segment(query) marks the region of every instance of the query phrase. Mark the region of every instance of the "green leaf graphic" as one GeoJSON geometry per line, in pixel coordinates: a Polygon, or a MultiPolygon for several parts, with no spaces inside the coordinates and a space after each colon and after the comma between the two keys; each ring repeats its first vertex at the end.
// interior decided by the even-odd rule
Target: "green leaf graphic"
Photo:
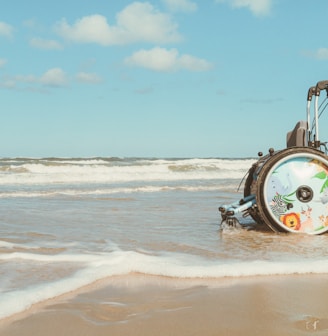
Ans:
{"type": "Polygon", "coordinates": [[[328,189],[328,180],[327,178],[320,191],[321,194],[327,187],[328,189]]]}
{"type": "Polygon", "coordinates": [[[314,178],[325,179],[327,176],[326,172],[322,171],[318,173],[314,176],[313,175],[314,178]]]}

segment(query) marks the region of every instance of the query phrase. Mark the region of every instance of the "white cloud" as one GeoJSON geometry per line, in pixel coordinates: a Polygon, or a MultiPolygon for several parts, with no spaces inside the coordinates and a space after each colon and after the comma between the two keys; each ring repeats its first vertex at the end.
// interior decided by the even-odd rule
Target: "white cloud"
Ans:
{"type": "Polygon", "coordinates": [[[16,84],[16,82],[14,80],[5,78],[1,78],[0,83],[0,88],[10,89],[14,89],[16,84]]]}
{"type": "Polygon", "coordinates": [[[41,84],[45,86],[56,87],[62,87],[67,85],[68,83],[68,79],[65,73],[62,69],[58,68],[54,68],[47,70],[44,74],[39,77],[34,75],[18,75],[5,78],[8,82],[12,83],[12,86],[16,86],[20,84],[41,84]]]}
{"type": "Polygon", "coordinates": [[[328,60],[328,48],[320,48],[314,51],[312,50],[302,50],[301,53],[304,57],[306,57],[319,60],[328,60]]]}
{"type": "Polygon", "coordinates": [[[2,22],[0,22],[0,36],[5,36],[3,37],[11,38],[13,33],[13,27],[10,25],[6,23],[2,22]]]}
{"type": "Polygon", "coordinates": [[[136,52],[131,56],[125,59],[125,64],[132,66],[136,66],[145,68],[156,71],[167,72],[175,71],[183,69],[191,71],[205,71],[209,70],[212,66],[208,61],[194,57],[190,55],[180,55],[176,49],[172,49],[168,50],[164,48],[157,47],[150,50],[141,50],[136,52]]]}
{"type": "Polygon", "coordinates": [[[197,8],[198,8],[196,3],[190,0],[163,0],[163,1],[170,10],[176,12],[193,12],[197,10],[197,8]]]}
{"type": "Polygon", "coordinates": [[[80,82],[85,83],[96,84],[102,82],[102,80],[97,74],[84,72],[81,72],[76,75],[76,78],[79,83],[80,82]]]}
{"type": "Polygon", "coordinates": [[[119,42],[117,41],[114,42],[114,36],[113,29],[109,26],[105,17],[101,15],[90,15],[92,16],[87,16],[80,19],[70,26],[64,18],[55,28],[58,34],[67,39],[75,42],[84,43],[97,43],[103,45],[114,44],[119,42]]]}
{"type": "Polygon", "coordinates": [[[27,83],[31,84],[32,83],[36,83],[38,82],[38,78],[36,76],[32,75],[17,75],[7,79],[11,82],[14,82],[15,84],[22,83],[27,83]]]}
{"type": "Polygon", "coordinates": [[[238,8],[236,9],[247,7],[254,15],[259,16],[264,16],[270,14],[271,9],[273,0],[216,0],[217,3],[228,3],[233,8],[238,8]]]}
{"type": "Polygon", "coordinates": [[[30,45],[37,48],[41,49],[50,50],[59,50],[63,49],[62,45],[58,42],[54,40],[51,40],[39,38],[33,38],[31,39],[30,40],[30,45]]]}
{"type": "Polygon", "coordinates": [[[64,71],[60,68],[52,68],[44,73],[41,77],[39,82],[46,86],[55,87],[62,87],[67,85],[68,84],[68,80],[66,75],[64,71]]]}
{"type": "Polygon", "coordinates": [[[0,58],[0,68],[4,66],[7,62],[7,60],[2,58],[0,58]]]}
{"type": "Polygon", "coordinates": [[[28,84],[35,83],[37,82],[37,78],[35,76],[31,75],[19,75],[13,76],[5,75],[0,78],[0,88],[11,89],[16,90],[20,89],[22,83],[23,84],[28,84]]]}
{"type": "MultiPolygon", "coordinates": [[[[32,74],[26,75],[20,75],[10,76],[8,75],[0,77],[0,87],[9,89],[22,90],[27,90],[37,92],[44,92],[43,88],[44,89],[49,88],[54,88],[67,87],[74,76],[68,76],[65,71],[60,68],[52,68],[43,73],[42,75],[38,76],[32,74]]],[[[80,83],[93,84],[97,84],[102,82],[102,79],[97,75],[93,73],[83,72],[79,72],[75,77],[76,81],[80,83]]],[[[0,60],[0,68],[1,66],[1,58],[0,60]]]]}
{"type": "Polygon", "coordinates": [[[134,2],[116,15],[116,24],[111,26],[107,21],[106,17],[97,14],[83,17],[70,26],[64,19],[56,25],[55,29],[58,34],[63,37],[74,42],[83,43],[95,43],[106,46],[113,45],[122,45],[130,43],[139,42],[164,43],[177,42],[182,38],[177,31],[177,25],[168,14],[162,13],[158,11],[149,3],[134,2]]]}
{"type": "Polygon", "coordinates": [[[328,48],[319,48],[315,53],[315,58],[322,60],[328,60],[328,48]]]}

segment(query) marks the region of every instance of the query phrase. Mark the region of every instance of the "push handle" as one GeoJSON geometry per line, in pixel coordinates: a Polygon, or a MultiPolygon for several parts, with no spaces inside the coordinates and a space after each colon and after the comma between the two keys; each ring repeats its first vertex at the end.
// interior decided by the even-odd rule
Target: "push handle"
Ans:
{"type": "Polygon", "coordinates": [[[311,101],[313,96],[313,94],[314,96],[316,92],[316,88],[317,87],[313,86],[309,88],[308,92],[307,101],[311,101]]]}
{"type": "Polygon", "coordinates": [[[319,81],[316,86],[315,95],[318,96],[320,95],[320,91],[324,90],[325,88],[327,91],[328,87],[328,80],[323,80],[325,81],[319,81]]]}

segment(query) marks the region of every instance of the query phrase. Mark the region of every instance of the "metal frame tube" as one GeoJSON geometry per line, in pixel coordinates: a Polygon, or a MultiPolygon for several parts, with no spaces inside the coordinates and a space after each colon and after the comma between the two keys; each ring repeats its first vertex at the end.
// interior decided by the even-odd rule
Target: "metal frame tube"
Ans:
{"type": "Polygon", "coordinates": [[[315,97],[315,102],[314,106],[315,112],[314,110],[315,118],[314,116],[315,120],[315,143],[317,144],[319,141],[319,132],[318,115],[318,101],[319,97],[317,94],[315,97]]]}

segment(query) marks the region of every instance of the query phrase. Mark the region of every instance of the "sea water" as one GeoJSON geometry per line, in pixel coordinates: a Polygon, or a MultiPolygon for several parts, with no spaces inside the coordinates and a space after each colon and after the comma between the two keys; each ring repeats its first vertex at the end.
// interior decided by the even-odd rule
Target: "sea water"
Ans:
{"type": "Polygon", "coordinates": [[[316,273],[328,273],[328,235],[315,236],[292,234],[278,234],[265,230],[257,229],[251,218],[242,218],[243,229],[222,228],[218,206],[241,199],[243,178],[256,159],[230,159],[210,158],[206,159],[110,158],[46,158],[42,159],[24,158],[5,158],[0,160],[0,319],[22,312],[35,304],[71,292],[100,280],[120,275],[128,275],[139,274],[184,279],[186,284],[196,279],[204,281],[233,277],[297,274],[316,273]]]}

